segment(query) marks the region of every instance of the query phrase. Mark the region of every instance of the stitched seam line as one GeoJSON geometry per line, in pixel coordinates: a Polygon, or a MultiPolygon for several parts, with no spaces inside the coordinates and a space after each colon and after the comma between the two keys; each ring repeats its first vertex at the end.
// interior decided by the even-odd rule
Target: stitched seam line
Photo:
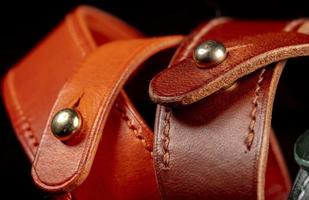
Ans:
{"type": "MultiPolygon", "coordinates": [[[[143,43],[134,49],[128,57],[128,60],[125,61],[121,64],[128,66],[135,66],[133,65],[142,61],[137,60],[139,61],[132,62],[133,58],[138,54],[139,55],[145,55],[145,51],[149,49],[151,45],[151,47],[157,49],[163,48],[169,44],[174,44],[174,39],[172,42],[166,43],[160,41],[160,45],[155,46],[159,43],[157,42],[159,41],[152,41],[146,44],[143,43]]],[[[99,110],[94,114],[95,116],[94,122],[92,124],[90,128],[89,126],[89,132],[92,133],[93,138],[87,138],[85,142],[85,146],[89,147],[97,138],[99,136],[95,133],[99,130],[102,117],[102,107],[106,106],[106,102],[99,101],[99,107],[98,105],[99,110]]],[[[49,184],[44,182],[44,184],[48,185],[50,187],[59,186],[60,184],[64,184],[69,182],[71,180],[77,176],[80,171],[83,164],[81,161],[84,161],[92,149],[86,148],[87,149],[83,149],[81,158],[78,162],[78,167],[69,178],[67,178],[56,184],[57,185],[53,184],[49,185],[49,184]]],[[[59,99],[61,94],[59,92],[56,102],[55,102],[51,112],[54,113],[59,99]]],[[[126,74],[131,70],[127,69],[122,73],[126,74]]],[[[40,152],[39,150],[36,156],[36,158],[40,157],[40,152]]],[[[65,84],[61,90],[63,90],[63,88],[68,87],[65,84]]],[[[66,84],[70,84],[69,79],[66,84]]],[[[38,176],[37,178],[42,182],[42,180],[40,180],[38,176]]],[[[44,132],[43,135],[44,137],[44,132]]]]}
{"type": "Polygon", "coordinates": [[[171,109],[165,107],[166,111],[164,119],[164,127],[162,140],[162,144],[163,156],[162,160],[163,162],[164,168],[169,168],[170,155],[169,148],[170,139],[169,135],[170,127],[171,109]]]}
{"type": "Polygon", "coordinates": [[[264,78],[263,75],[265,74],[266,70],[267,69],[263,68],[259,75],[259,76],[254,93],[254,97],[252,103],[252,107],[250,115],[251,115],[251,120],[249,126],[249,131],[247,135],[246,142],[247,149],[250,150],[254,140],[255,134],[255,127],[257,114],[258,100],[260,94],[259,93],[259,92],[261,88],[261,84],[264,78]]]}
{"type": "Polygon", "coordinates": [[[146,139],[144,135],[142,134],[141,127],[135,124],[134,123],[132,119],[127,115],[123,105],[118,101],[115,103],[115,107],[117,111],[121,114],[121,118],[125,121],[129,129],[132,130],[133,133],[135,137],[139,140],[140,140],[144,147],[144,149],[148,151],[152,154],[152,151],[147,145],[146,139]]]}
{"type": "MultiPolygon", "coordinates": [[[[266,70],[267,69],[263,68],[259,76],[259,77],[255,91],[255,96],[252,102],[253,106],[252,105],[251,116],[251,121],[249,125],[249,131],[247,135],[246,142],[247,149],[250,150],[254,139],[255,133],[254,127],[255,129],[257,111],[258,103],[259,92],[261,87],[261,84],[263,80],[263,76],[266,70]]],[[[284,30],[285,31],[292,31],[295,27],[299,25],[299,23],[303,23],[303,19],[299,19],[301,20],[296,20],[289,24],[284,30]]]]}
{"type": "Polygon", "coordinates": [[[33,154],[34,154],[39,144],[33,132],[33,129],[31,128],[31,124],[21,108],[16,92],[14,84],[14,75],[12,70],[9,75],[8,73],[8,89],[11,95],[10,95],[12,99],[13,105],[17,113],[19,121],[16,124],[22,135],[24,136],[26,143],[31,150],[33,154]]]}

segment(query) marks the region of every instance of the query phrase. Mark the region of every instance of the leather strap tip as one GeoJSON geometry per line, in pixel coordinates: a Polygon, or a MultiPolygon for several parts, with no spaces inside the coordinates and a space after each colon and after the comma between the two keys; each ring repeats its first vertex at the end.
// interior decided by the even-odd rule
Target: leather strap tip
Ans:
{"type": "Polygon", "coordinates": [[[45,191],[55,193],[65,192],[69,192],[73,190],[80,185],[83,181],[88,175],[88,173],[80,173],[80,175],[71,177],[70,179],[65,181],[66,182],[54,183],[49,183],[40,179],[40,177],[34,166],[32,166],[31,173],[34,183],[40,188],[45,191]]]}

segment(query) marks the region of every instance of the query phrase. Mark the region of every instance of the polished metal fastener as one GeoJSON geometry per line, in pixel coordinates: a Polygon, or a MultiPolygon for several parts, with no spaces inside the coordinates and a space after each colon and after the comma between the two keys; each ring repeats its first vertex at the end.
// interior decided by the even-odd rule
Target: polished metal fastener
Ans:
{"type": "Polygon", "coordinates": [[[221,43],[217,41],[212,40],[208,40],[198,45],[194,51],[194,55],[193,56],[195,61],[197,61],[198,65],[201,68],[207,68],[220,63],[225,59],[227,55],[227,51],[224,45],[221,43]],[[199,65],[200,62],[201,65],[199,65]]]}
{"type": "Polygon", "coordinates": [[[66,108],[57,112],[54,116],[51,123],[51,130],[52,132],[59,140],[64,141],[68,140],[70,138],[77,133],[78,133],[81,127],[82,123],[82,118],[79,112],[74,109],[70,108],[66,108]]]}

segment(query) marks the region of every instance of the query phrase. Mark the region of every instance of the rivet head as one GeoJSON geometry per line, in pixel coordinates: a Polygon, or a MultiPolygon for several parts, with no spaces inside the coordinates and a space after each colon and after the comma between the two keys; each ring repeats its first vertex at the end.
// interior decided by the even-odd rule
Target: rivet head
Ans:
{"type": "Polygon", "coordinates": [[[66,141],[78,132],[79,132],[80,128],[81,128],[82,120],[81,116],[79,112],[73,109],[69,108],[65,108],[57,112],[54,116],[51,123],[51,130],[54,135],[59,139],[62,141],[66,141]]]}
{"type": "Polygon", "coordinates": [[[199,63],[204,64],[208,64],[206,65],[197,65],[201,68],[211,67],[212,66],[220,63],[226,59],[227,53],[225,46],[221,43],[213,40],[208,40],[198,45],[194,51],[194,60],[195,60],[199,63]]]}
{"type": "Polygon", "coordinates": [[[309,131],[307,131],[301,135],[297,140],[294,146],[294,157],[299,166],[300,166],[303,168],[308,170],[309,168],[309,131]]]}

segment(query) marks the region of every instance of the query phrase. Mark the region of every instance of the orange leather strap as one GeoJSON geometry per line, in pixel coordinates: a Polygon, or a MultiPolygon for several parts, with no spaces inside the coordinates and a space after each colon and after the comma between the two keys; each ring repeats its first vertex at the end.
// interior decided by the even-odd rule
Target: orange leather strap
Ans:
{"type": "Polygon", "coordinates": [[[98,48],[87,57],[79,69],[70,78],[61,90],[50,114],[39,147],[33,166],[32,174],[36,183],[42,187],[51,191],[65,190],[69,191],[75,188],[87,177],[95,155],[108,114],[117,96],[125,82],[134,71],[148,58],[157,52],[170,47],[177,45],[182,38],[181,36],[166,37],[149,39],[141,39],[113,42],[98,48]],[[83,120],[83,126],[80,132],[82,139],[71,144],[64,143],[59,140],[51,133],[50,126],[51,120],[55,113],[64,108],[70,108],[74,106],[81,113],[83,120]]]}
{"type": "Polygon", "coordinates": [[[66,16],[65,20],[53,30],[53,32],[46,38],[23,59],[9,71],[3,82],[3,98],[17,136],[24,148],[30,160],[33,160],[51,109],[57,97],[59,91],[63,85],[75,70],[78,69],[85,56],[92,52],[97,46],[113,40],[136,38],[142,36],[138,31],[121,21],[106,13],[90,7],[81,6],[66,16]]]}
{"type": "MultiPolygon", "coordinates": [[[[106,13],[93,8],[82,6],[70,13],[62,23],[28,55],[9,71],[3,82],[3,93],[4,101],[16,133],[32,163],[37,153],[39,153],[38,148],[44,129],[48,126],[47,121],[53,106],[64,84],[79,72],[82,65],[86,65],[85,59],[97,59],[98,64],[105,61],[90,55],[99,47],[113,40],[136,38],[142,36],[139,32],[121,21],[106,13]]],[[[159,195],[157,190],[151,156],[153,136],[152,132],[126,96],[125,92],[121,90],[116,101],[117,106],[113,107],[109,114],[97,154],[90,175],[84,183],[70,194],[65,195],[64,199],[73,196],[78,199],[158,199],[159,195]],[[140,187],[146,187],[149,189],[141,191],[140,187]]],[[[179,43],[181,36],[137,41],[126,43],[133,49],[122,49],[124,43],[113,44],[115,48],[112,54],[104,56],[110,61],[114,62],[127,60],[131,70],[152,55],[163,49],[173,47],[179,43]],[[131,50],[141,46],[141,50],[136,49],[136,55],[131,50]],[[124,53],[122,56],[116,52],[120,49],[124,53]],[[122,57],[131,54],[130,58],[122,57]],[[137,60],[131,60],[136,56],[137,60]]],[[[115,69],[116,65],[110,65],[105,68],[100,68],[94,73],[84,76],[85,80],[94,80],[99,85],[105,81],[100,79],[92,79],[98,76],[102,78],[98,72],[115,69]]],[[[77,167],[79,163],[70,162],[69,157],[63,158],[61,153],[60,157],[53,157],[54,162],[49,165],[62,164],[58,161],[63,160],[77,167]]],[[[51,181],[61,179],[61,172],[50,175],[51,181]]],[[[112,99],[116,97],[121,85],[115,85],[118,91],[113,91],[112,99]]],[[[102,91],[96,89],[97,95],[101,97],[102,91]]],[[[121,74],[125,77],[120,82],[124,81],[130,74],[121,74]]],[[[112,77],[106,73],[107,81],[112,77]]],[[[81,171],[82,174],[75,174],[85,176],[85,171],[81,171]]],[[[45,163],[38,162],[39,167],[45,163]]],[[[57,190],[65,190],[59,186],[57,190]]],[[[78,148],[79,143],[72,148],[78,148]]],[[[99,49],[96,55],[100,56],[99,49]]],[[[112,104],[109,98],[108,105],[112,104]]],[[[50,150],[57,151],[56,147],[50,150]]],[[[94,154],[95,148],[90,151],[94,154]]],[[[86,164],[89,170],[90,164],[86,164]]],[[[43,189],[49,190],[42,185],[43,189]]]]}

